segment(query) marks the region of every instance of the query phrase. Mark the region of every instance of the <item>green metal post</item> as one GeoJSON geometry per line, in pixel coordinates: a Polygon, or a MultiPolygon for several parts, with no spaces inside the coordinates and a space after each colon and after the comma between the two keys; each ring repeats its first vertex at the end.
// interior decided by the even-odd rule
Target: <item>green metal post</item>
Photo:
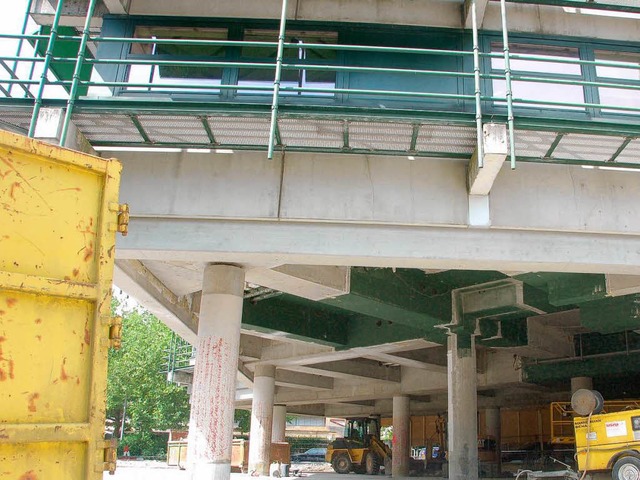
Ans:
{"type": "Polygon", "coordinates": [[[483,139],[482,111],[481,108],[481,87],[480,70],[479,47],[478,33],[477,12],[476,0],[471,0],[471,8],[473,47],[474,76],[475,94],[475,111],[477,142],[477,155],[478,167],[482,168],[484,162],[483,139]]]}
{"type": "Polygon", "coordinates": [[[287,0],[283,0],[279,33],[274,83],[273,92],[273,98],[271,112],[271,119],[268,146],[268,159],[272,159],[273,155],[275,139],[275,135],[277,123],[279,95],[283,58],[284,45],[286,26],[286,20],[287,0]]]}
{"type": "Polygon", "coordinates": [[[51,28],[45,59],[37,93],[35,99],[33,111],[28,132],[28,137],[33,137],[35,132],[38,117],[42,104],[42,99],[51,61],[56,40],[58,27],[63,8],[64,0],[59,0],[55,13],[51,28]]]}
{"type": "Polygon", "coordinates": [[[501,16],[502,24],[503,46],[505,66],[506,94],[509,134],[511,168],[515,169],[516,158],[515,153],[515,140],[514,125],[513,102],[512,84],[510,63],[509,46],[507,23],[506,2],[505,0],[501,0],[501,16]]]}
{"type": "MultiPolygon", "coordinates": [[[[29,13],[31,9],[33,0],[28,0],[25,11],[24,18],[21,30],[21,35],[25,35],[28,22],[29,18],[29,13]]],[[[16,53],[16,57],[20,57],[21,52],[24,39],[21,37],[18,42],[16,53]]],[[[15,74],[18,64],[17,58],[13,63],[12,71],[15,74]]],[[[8,93],[10,97],[12,87],[11,83],[8,87],[8,93]]]]}
{"type": "Polygon", "coordinates": [[[91,19],[98,0],[90,0],[88,7],[83,31],[80,44],[76,63],[72,79],[72,85],[69,93],[69,97],[61,131],[59,145],[64,146],[68,132],[74,107],[80,81],[80,77],[81,71],[85,57],[85,52],[90,32],[91,19]]]}

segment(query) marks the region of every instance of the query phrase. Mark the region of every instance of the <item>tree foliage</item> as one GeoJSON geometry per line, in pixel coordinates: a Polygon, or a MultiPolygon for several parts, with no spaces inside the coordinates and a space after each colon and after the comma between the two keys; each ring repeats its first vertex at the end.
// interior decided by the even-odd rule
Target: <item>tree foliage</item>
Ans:
{"type": "Polygon", "coordinates": [[[136,309],[122,312],[123,322],[122,345],[119,350],[110,350],[109,355],[107,398],[107,417],[113,421],[115,426],[114,437],[119,438],[123,414],[125,418],[125,435],[120,447],[129,444],[131,455],[155,456],[166,452],[166,435],[153,434],[154,430],[186,428],[189,418],[189,403],[186,389],[167,382],[163,367],[170,344],[171,331],[149,312],[136,309]]]}

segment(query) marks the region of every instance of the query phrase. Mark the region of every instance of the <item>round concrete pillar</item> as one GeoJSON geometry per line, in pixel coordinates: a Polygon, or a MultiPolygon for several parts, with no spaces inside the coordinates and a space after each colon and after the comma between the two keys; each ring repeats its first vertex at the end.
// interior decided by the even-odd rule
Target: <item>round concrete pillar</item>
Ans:
{"type": "Polygon", "coordinates": [[[454,334],[448,336],[448,444],[449,480],[478,480],[477,415],[477,386],[475,340],[473,336],[461,336],[454,334]]]}
{"type": "Polygon", "coordinates": [[[271,365],[257,365],[254,374],[253,394],[249,443],[249,473],[262,476],[269,476],[270,452],[273,420],[275,384],[275,367],[271,365]]]}
{"type": "Polygon", "coordinates": [[[273,410],[272,438],[272,442],[286,442],[286,405],[274,405],[273,410]]]}
{"type": "Polygon", "coordinates": [[[407,396],[393,396],[393,428],[392,451],[392,474],[393,478],[405,477],[409,474],[410,442],[410,398],[407,396]]]}
{"type": "Polygon", "coordinates": [[[242,268],[229,265],[207,265],[204,270],[198,334],[196,360],[191,399],[191,410],[189,426],[189,462],[193,480],[229,480],[230,470],[234,417],[235,391],[244,290],[244,272],[242,268]]]}
{"type": "Polygon", "coordinates": [[[571,380],[571,394],[573,395],[577,390],[582,389],[593,390],[593,381],[591,377],[572,377],[571,380]]]}

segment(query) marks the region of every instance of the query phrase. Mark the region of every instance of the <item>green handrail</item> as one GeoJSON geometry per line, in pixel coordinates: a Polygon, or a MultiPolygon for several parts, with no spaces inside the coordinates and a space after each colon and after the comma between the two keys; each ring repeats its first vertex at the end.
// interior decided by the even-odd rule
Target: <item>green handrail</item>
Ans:
{"type": "Polygon", "coordinates": [[[477,10],[476,0],[471,0],[472,35],[473,47],[474,79],[475,108],[476,130],[477,154],[477,159],[478,167],[481,168],[484,166],[484,151],[483,144],[484,140],[482,120],[481,97],[481,75],[480,68],[479,45],[478,33],[477,10]]]}
{"type": "Polygon", "coordinates": [[[286,20],[287,0],[282,0],[282,8],[279,33],[278,38],[278,44],[276,62],[275,76],[273,86],[273,97],[271,113],[270,126],[268,141],[268,151],[267,158],[272,160],[273,154],[277,124],[279,93],[281,77],[283,58],[284,45],[286,26],[286,20]]]}
{"type": "Polygon", "coordinates": [[[59,0],[57,6],[52,24],[42,72],[34,104],[32,115],[28,132],[28,136],[32,138],[34,136],[39,114],[42,104],[42,99],[51,61],[56,40],[57,32],[58,27],[63,8],[64,0],[59,0]]]}
{"type": "Polygon", "coordinates": [[[87,45],[87,41],[90,34],[90,24],[98,0],[90,0],[88,7],[83,31],[80,44],[76,63],[72,79],[72,84],[69,95],[67,106],[60,136],[59,145],[64,146],[66,141],[67,136],[78,91],[81,71],[85,57],[85,52],[87,45]]]}
{"type": "MultiPolygon", "coordinates": [[[[21,31],[21,35],[25,35],[27,26],[28,25],[29,15],[33,2],[33,0],[28,0],[25,10],[21,31]]],[[[16,57],[20,57],[24,40],[24,38],[20,38],[17,46],[16,53],[16,57]]],[[[13,64],[12,71],[16,73],[19,60],[15,60],[13,64]]],[[[11,94],[12,85],[9,85],[8,92],[8,96],[12,95],[11,94]]]]}
{"type": "Polygon", "coordinates": [[[501,0],[501,16],[503,43],[504,58],[505,64],[504,68],[505,72],[506,89],[507,115],[509,134],[510,158],[511,168],[515,169],[516,165],[515,146],[515,129],[514,125],[513,100],[510,63],[509,44],[507,26],[507,21],[506,4],[505,0],[501,0]]]}

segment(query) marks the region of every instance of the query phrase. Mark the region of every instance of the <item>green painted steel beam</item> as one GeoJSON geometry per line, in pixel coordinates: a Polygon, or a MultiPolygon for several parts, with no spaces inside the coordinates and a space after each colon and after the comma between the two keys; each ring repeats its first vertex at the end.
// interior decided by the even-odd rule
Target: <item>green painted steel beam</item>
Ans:
{"type": "Polygon", "coordinates": [[[586,303],[580,306],[580,314],[581,324],[585,327],[596,332],[605,333],[621,332],[627,330],[636,330],[640,329],[640,294],[633,294],[619,297],[609,297],[596,301],[586,303]]]}
{"type": "Polygon", "coordinates": [[[640,353],[632,353],[620,352],[620,354],[606,357],[595,357],[582,359],[578,358],[572,361],[562,361],[551,363],[528,364],[523,367],[523,378],[525,382],[543,384],[561,381],[568,383],[572,377],[587,376],[595,379],[600,378],[606,379],[618,375],[627,375],[640,373],[640,353]]]}
{"type": "Polygon", "coordinates": [[[350,319],[349,315],[327,307],[322,308],[321,304],[284,294],[280,296],[256,302],[249,300],[244,301],[242,320],[242,327],[246,329],[264,333],[283,334],[287,337],[336,347],[348,345],[348,324],[350,319]]]}
{"type": "Polygon", "coordinates": [[[567,307],[604,298],[606,295],[606,283],[605,276],[601,274],[558,273],[548,272],[531,272],[531,273],[513,276],[524,283],[547,293],[549,304],[556,307],[567,307]]]}

